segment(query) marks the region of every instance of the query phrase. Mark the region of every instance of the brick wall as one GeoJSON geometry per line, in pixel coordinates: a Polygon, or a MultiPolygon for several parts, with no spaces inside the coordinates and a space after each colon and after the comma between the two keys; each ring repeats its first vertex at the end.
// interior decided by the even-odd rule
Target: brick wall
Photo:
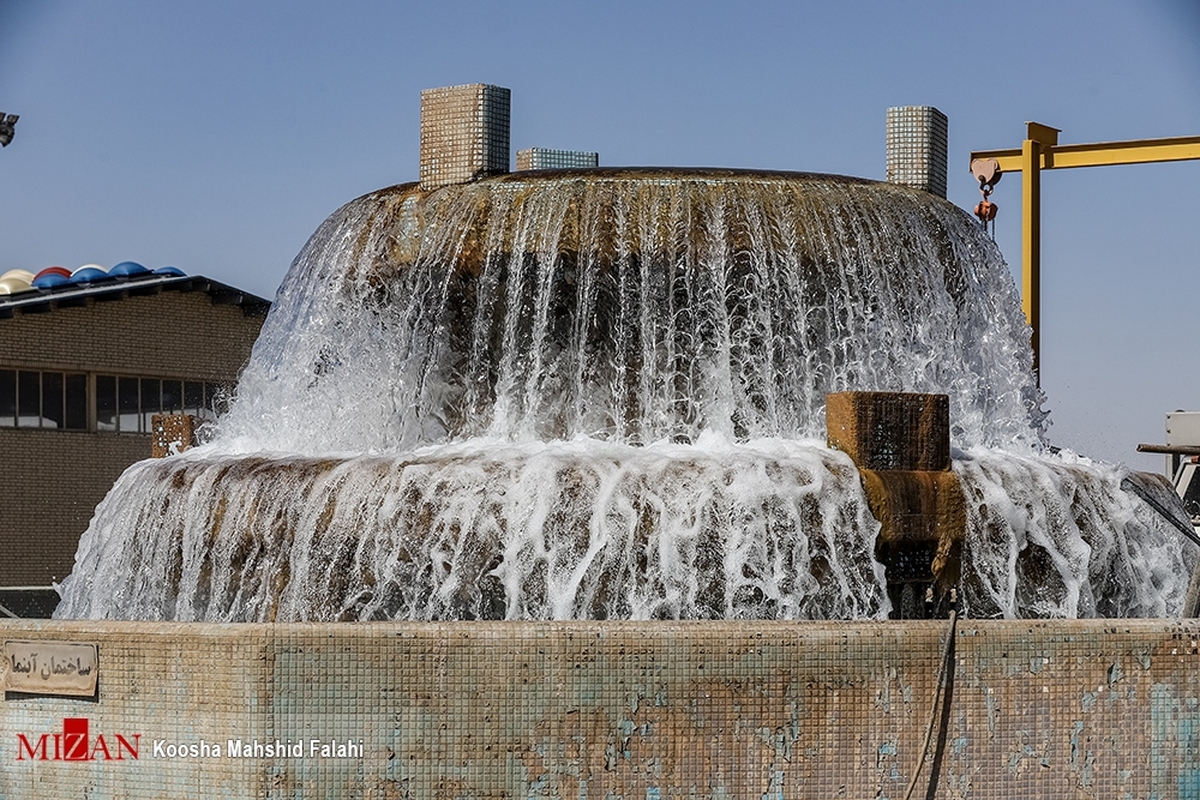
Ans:
{"type": "MultiPolygon", "coordinates": [[[[158,294],[106,301],[90,300],[85,307],[61,307],[47,313],[19,313],[9,319],[0,319],[0,368],[94,373],[234,382],[245,363],[263,322],[262,316],[246,316],[238,305],[214,303],[204,291],[165,291],[158,294]]],[[[0,585],[42,585],[64,578],[72,568],[77,543],[100,500],[127,466],[150,455],[150,436],[143,435],[12,428],[0,428],[0,585]]]]}
{"type": "Polygon", "coordinates": [[[71,571],[78,542],[98,504],[127,466],[150,455],[150,436],[18,429],[0,429],[0,508],[4,509],[0,517],[0,586],[45,586],[52,580],[62,580],[71,571]]]}
{"type": "Polygon", "coordinates": [[[62,307],[43,314],[21,313],[9,319],[0,319],[0,367],[56,369],[213,380],[235,379],[246,360],[262,325],[262,317],[247,316],[234,304],[214,304],[206,292],[165,291],[158,294],[113,301],[90,301],[85,307],[62,307]]]}

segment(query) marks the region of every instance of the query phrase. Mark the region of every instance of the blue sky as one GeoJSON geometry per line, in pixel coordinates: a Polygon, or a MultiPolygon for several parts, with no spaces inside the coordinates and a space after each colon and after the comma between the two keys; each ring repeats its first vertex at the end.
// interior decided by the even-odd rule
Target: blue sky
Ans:
{"type": "MultiPolygon", "coordinates": [[[[136,260],[151,267],[172,264],[271,297],[296,253],[325,216],[356,195],[417,177],[420,89],[482,81],[513,89],[513,149],[536,146],[599,150],[603,165],[731,166],[828,172],[883,179],[885,108],[928,103],[950,117],[950,200],[970,209],[979,197],[967,169],[969,150],[1019,146],[1027,119],[1062,128],[1061,143],[1200,134],[1200,0],[1056,2],[419,2],[76,2],[72,0],[1,0],[0,5],[0,110],[21,115],[13,144],[0,152],[0,270],[136,260]]],[[[1043,376],[1055,444],[1140,468],[1161,469],[1161,458],[1135,454],[1137,441],[1162,441],[1164,411],[1200,408],[1200,357],[1196,343],[1200,293],[1200,162],[1058,171],[1043,176],[1043,376]]],[[[1020,178],[1014,174],[998,186],[997,242],[1015,271],[1020,261],[1020,178]]]]}

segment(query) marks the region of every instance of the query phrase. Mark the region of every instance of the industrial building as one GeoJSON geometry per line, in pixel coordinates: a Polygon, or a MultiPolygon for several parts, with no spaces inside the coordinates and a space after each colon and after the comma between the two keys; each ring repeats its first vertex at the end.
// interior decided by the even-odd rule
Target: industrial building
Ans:
{"type": "Polygon", "coordinates": [[[421,96],[419,176],[422,187],[428,190],[493,174],[508,173],[510,166],[510,124],[511,92],[507,88],[484,84],[469,84],[423,90],[421,96]]]}
{"type": "MultiPolygon", "coordinates": [[[[258,335],[270,302],[213,280],[166,268],[155,273],[128,262],[107,271],[91,266],[71,272],[51,267],[35,277],[14,269],[0,276],[0,492],[0,587],[45,587],[70,573],[77,545],[98,503],[127,466],[151,454],[150,418],[155,413],[185,413],[211,419],[228,397],[258,335]]],[[[0,605],[18,602],[12,593],[0,593],[0,605]]]]}
{"type": "Polygon", "coordinates": [[[549,169],[574,169],[599,167],[599,153],[590,151],[579,151],[535,147],[516,151],[516,168],[518,172],[523,171],[549,169]]]}
{"type": "Polygon", "coordinates": [[[944,198],[947,192],[948,120],[945,114],[931,106],[900,106],[887,109],[887,135],[886,142],[887,156],[886,181],[923,190],[944,198]]]}

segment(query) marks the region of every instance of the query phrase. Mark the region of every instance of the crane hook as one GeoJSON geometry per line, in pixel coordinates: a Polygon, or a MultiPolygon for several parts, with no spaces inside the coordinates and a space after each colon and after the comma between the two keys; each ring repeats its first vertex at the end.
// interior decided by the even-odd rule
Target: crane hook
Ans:
{"type": "Polygon", "coordinates": [[[1002,170],[997,159],[992,158],[976,159],[971,162],[971,171],[978,181],[982,199],[975,207],[974,213],[986,230],[989,223],[992,223],[992,233],[994,238],[994,221],[998,211],[998,206],[990,201],[990,196],[995,186],[1002,178],[1002,170]]]}

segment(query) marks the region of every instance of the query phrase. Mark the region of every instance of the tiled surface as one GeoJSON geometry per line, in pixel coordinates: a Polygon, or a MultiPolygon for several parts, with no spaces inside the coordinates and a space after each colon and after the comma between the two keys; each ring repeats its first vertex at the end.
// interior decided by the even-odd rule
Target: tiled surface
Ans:
{"type": "Polygon", "coordinates": [[[420,184],[426,190],[446,185],[466,182],[482,176],[509,171],[511,92],[506,88],[483,84],[469,84],[423,90],[421,94],[420,158],[420,184]]]}
{"type": "MultiPolygon", "coordinates": [[[[947,623],[536,623],[213,625],[0,622],[0,639],[51,637],[100,644],[99,701],[6,696],[0,708],[0,798],[55,797],[597,797],[902,797],[923,742],[947,623]],[[17,734],[62,731],[63,717],[89,717],[91,734],[141,734],[139,759],[120,762],[17,761],[17,734]],[[236,738],[304,743],[304,757],[155,758],[153,741],[225,743],[236,738]],[[362,742],[362,756],[307,757],[311,741],[362,742]]],[[[1167,621],[965,622],[958,626],[952,695],[942,745],[931,752],[918,796],[936,762],[939,798],[1195,797],[1200,788],[1200,626],[1167,621]]]]}
{"type": "Polygon", "coordinates": [[[886,151],[887,155],[886,181],[921,189],[944,198],[946,194],[948,143],[948,121],[946,116],[933,106],[906,106],[887,109],[886,151]]]}

